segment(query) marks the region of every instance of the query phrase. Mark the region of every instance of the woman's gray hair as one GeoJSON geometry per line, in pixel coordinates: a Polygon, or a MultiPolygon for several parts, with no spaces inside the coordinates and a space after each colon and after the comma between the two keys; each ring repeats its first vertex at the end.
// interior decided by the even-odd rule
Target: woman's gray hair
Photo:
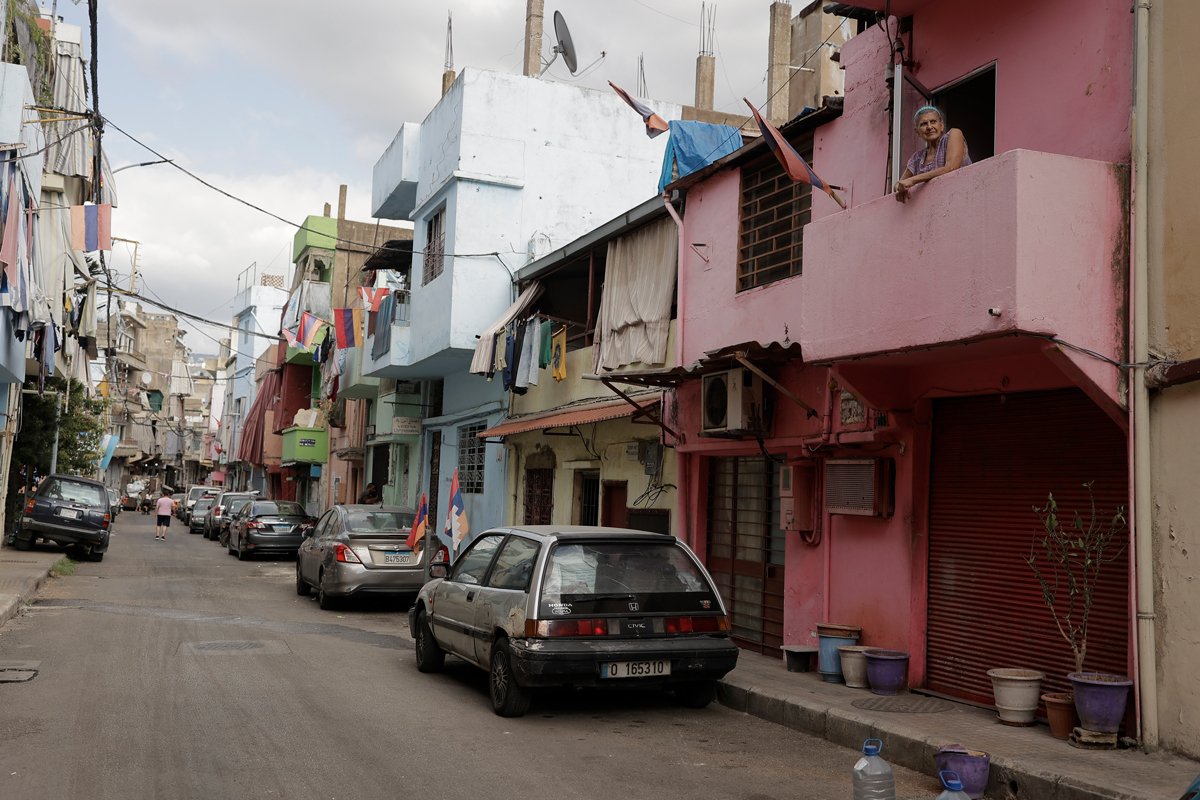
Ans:
{"type": "Polygon", "coordinates": [[[938,107],[931,105],[925,105],[918,109],[913,116],[913,125],[916,126],[921,116],[927,113],[932,112],[936,113],[944,125],[947,121],[945,113],[938,107]]]}

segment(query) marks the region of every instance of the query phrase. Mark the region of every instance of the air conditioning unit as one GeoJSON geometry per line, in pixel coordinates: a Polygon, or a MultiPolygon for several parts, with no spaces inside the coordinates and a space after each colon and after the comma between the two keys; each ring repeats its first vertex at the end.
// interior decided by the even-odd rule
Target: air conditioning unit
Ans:
{"type": "Polygon", "coordinates": [[[893,492],[894,480],[894,463],[891,459],[877,458],[855,459],[826,459],[824,470],[824,499],[826,511],[833,514],[880,517],[890,516],[894,510],[893,492]]]}
{"type": "Polygon", "coordinates": [[[763,429],[764,425],[762,382],[749,370],[735,369],[702,376],[702,432],[709,433],[739,432],[763,429]]]}

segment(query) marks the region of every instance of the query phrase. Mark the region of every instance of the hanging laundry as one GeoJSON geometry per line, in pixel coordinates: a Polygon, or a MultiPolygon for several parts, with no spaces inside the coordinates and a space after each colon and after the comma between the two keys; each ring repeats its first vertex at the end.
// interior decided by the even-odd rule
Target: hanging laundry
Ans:
{"type": "Polygon", "coordinates": [[[537,386],[539,382],[540,371],[541,325],[539,317],[534,316],[529,319],[526,339],[528,352],[525,361],[528,370],[527,381],[529,386],[537,386]]]}
{"type": "Polygon", "coordinates": [[[567,367],[566,363],[567,351],[567,329],[564,324],[552,335],[552,353],[551,366],[553,379],[560,382],[567,379],[567,367]]]}
{"type": "Polygon", "coordinates": [[[522,320],[516,323],[516,332],[514,346],[514,361],[512,365],[513,381],[512,391],[516,394],[522,395],[527,392],[528,382],[527,376],[528,362],[526,355],[526,322],[522,320]],[[524,369],[525,374],[521,375],[524,369]]]}
{"type": "Polygon", "coordinates": [[[359,308],[342,308],[334,310],[334,329],[337,346],[343,348],[358,347],[362,345],[362,318],[363,310],[359,308]]]}
{"type": "Polygon", "coordinates": [[[539,357],[539,367],[542,368],[549,366],[552,360],[552,337],[553,323],[548,320],[540,322],[540,331],[541,335],[539,357]]]}
{"type": "Polygon", "coordinates": [[[505,361],[503,369],[503,388],[507,391],[512,389],[514,378],[514,371],[516,356],[515,350],[516,344],[516,333],[507,333],[505,341],[505,361]]]}
{"type": "Polygon", "coordinates": [[[15,178],[10,177],[5,198],[7,204],[2,238],[0,238],[0,264],[2,264],[4,277],[7,284],[7,291],[11,294],[17,282],[18,258],[18,238],[20,230],[20,210],[19,195],[15,178]]]}
{"type": "Polygon", "coordinates": [[[540,332],[527,320],[520,322],[520,331],[518,339],[519,351],[517,372],[515,382],[515,389],[524,394],[530,384],[530,376],[538,371],[534,358],[535,346],[535,340],[540,332]]]}
{"type": "Polygon", "coordinates": [[[111,204],[88,204],[71,207],[72,241],[72,249],[87,252],[101,250],[111,250],[111,204]]]}

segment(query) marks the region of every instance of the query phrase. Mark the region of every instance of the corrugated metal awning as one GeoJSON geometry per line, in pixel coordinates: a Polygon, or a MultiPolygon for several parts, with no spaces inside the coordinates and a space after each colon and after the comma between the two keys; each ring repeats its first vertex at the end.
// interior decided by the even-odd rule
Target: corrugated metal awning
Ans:
{"type": "Polygon", "coordinates": [[[509,419],[478,434],[479,438],[499,437],[553,428],[568,427],[628,417],[650,408],[660,403],[662,396],[658,393],[633,398],[637,403],[637,407],[623,400],[607,400],[570,406],[509,419]]]}

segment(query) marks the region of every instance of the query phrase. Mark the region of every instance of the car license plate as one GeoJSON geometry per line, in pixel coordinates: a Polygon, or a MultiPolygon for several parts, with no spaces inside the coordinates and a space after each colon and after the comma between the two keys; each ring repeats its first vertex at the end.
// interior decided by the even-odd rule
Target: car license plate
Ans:
{"type": "Polygon", "coordinates": [[[666,676],[671,674],[669,660],[653,660],[647,661],[604,662],[601,666],[601,678],[629,678],[666,676]]]}
{"type": "Polygon", "coordinates": [[[70,519],[78,519],[81,517],[81,513],[78,509],[60,508],[58,511],[59,516],[70,519]]]}
{"type": "Polygon", "coordinates": [[[412,554],[398,553],[383,553],[383,563],[390,565],[407,565],[412,563],[412,554]]]}

